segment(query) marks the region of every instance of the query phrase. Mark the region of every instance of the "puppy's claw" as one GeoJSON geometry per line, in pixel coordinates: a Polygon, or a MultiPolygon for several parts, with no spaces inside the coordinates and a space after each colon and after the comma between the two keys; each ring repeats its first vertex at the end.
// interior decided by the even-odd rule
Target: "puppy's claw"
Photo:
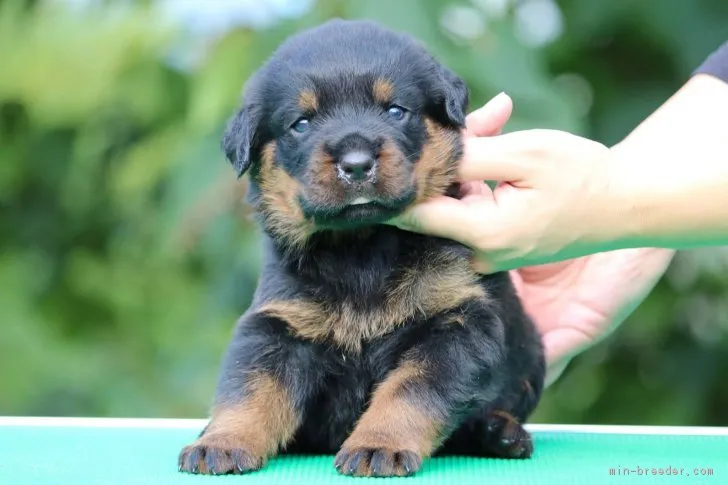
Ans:
{"type": "Polygon", "coordinates": [[[375,450],[370,459],[370,463],[369,467],[372,476],[386,476],[390,470],[394,469],[396,457],[392,454],[384,450],[375,450]]]}
{"type": "Polygon", "coordinates": [[[334,465],[334,466],[337,471],[341,471],[342,468],[345,463],[347,458],[348,458],[348,455],[340,452],[335,458],[334,465]]]}
{"type": "Polygon", "coordinates": [[[203,439],[195,444],[187,447],[180,452],[179,463],[179,471],[197,474],[221,475],[226,474],[241,474],[260,469],[263,464],[263,458],[253,455],[241,448],[231,448],[227,445],[207,444],[203,439]]]}
{"type": "Polygon", "coordinates": [[[500,441],[501,445],[505,447],[509,447],[513,445],[515,441],[512,437],[504,436],[500,438],[500,441]]]}
{"type": "Polygon", "coordinates": [[[397,454],[398,461],[400,462],[407,475],[409,475],[418,470],[421,466],[421,459],[414,452],[405,451],[397,454]]]}
{"type": "Polygon", "coordinates": [[[420,468],[422,461],[419,455],[411,451],[396,451],[384,448],[356,448],[352,450],[340,450],[334,462],[334,466],[338,472],[344,475],[381,477],[408,476],[416,472],[420,468]]]}
{"type": "Polygon", "coordinates": [[[209,474],[216,475],[215,468],[215,459],[214,452],[207,452],[205,458],[205,465],[207,469],[209,474]]]}
{"type": "Polygon", "coordinates": [[[355,472],[358,468],[360,464],[363,457],[363,453],[361,452],[355,452],[351,458],[349,462],[348,469],[349,474],[351,474],[355,472]]]}

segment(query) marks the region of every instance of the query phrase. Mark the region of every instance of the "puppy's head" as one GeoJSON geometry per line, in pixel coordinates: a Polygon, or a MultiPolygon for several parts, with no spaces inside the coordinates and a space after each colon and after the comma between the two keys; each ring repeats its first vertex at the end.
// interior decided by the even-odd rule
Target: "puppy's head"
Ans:
{"type": "Polygon", "coordinates": [[[335,20],[289,38],[251,79],[246,87],[243,106],[229,124],[221,145],[239,176],[250,170],[252,200],[257,207],[266,228],[276,237],[289,243],[300,244],[316,231],[345,229],[380,223],[400,213],[410,204],[445,192],[453,182],[456,165],[462,154],[461,134],[468,102],[468,92],[464,82],[436,60],[418,43],[409,36],[389,30],[371,22],[335,20]]]}

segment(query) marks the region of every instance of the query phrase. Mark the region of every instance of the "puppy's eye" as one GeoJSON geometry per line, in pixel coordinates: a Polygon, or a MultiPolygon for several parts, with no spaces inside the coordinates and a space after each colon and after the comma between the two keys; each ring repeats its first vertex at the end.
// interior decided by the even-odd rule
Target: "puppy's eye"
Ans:
{"type": "Polygon", "coordinates": [[[398,121],[404,119],[406,113],[405,109],[399,106],[395,105],[391,105],[388,109],[387,112],[388,116],[393,119],[398,121]]]}
{"type": "Polygon", "coordinates": [[[305,118],[299,118],[291,127],[291,129],[298,133],[303,133],[308,130],[309,126],[309,119],[305,118]]]}

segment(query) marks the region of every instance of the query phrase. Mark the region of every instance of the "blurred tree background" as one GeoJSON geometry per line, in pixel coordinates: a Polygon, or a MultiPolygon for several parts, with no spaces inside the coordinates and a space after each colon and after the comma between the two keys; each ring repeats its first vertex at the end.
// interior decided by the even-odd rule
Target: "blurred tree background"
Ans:
{"type": "MultiPolygon", "coordinates": [[[[654,0],[478,0],[428,1],[404,0],[236,1],[0,1],[0,317],[0,415],[204,417],[212,396],[220,359],[235,321],[249,303],[260,270],[259,238],[240,199],[245,189],[224,161],[217,145],[225,122],[237,106],[243,82],[287,34],[334,17],[371,18],[413,34],[468,81],[474,109],[504,89],[515,99],[515,112],[507,130],[538,127],[567,129],[612,145],[675,91],[706,56],[728,37],[728,3],[723,0],[662,1],[654,0]]],[[[615,335],[575,361],[561,380],[547,392],[534,422],[728,425],[728,297],[728,251],[711,250],[681,253],[654,292],[615,335]]]]}

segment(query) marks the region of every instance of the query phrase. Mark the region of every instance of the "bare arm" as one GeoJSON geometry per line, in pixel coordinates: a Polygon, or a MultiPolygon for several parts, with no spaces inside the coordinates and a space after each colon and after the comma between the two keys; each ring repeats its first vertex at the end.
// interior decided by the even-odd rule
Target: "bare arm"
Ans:
{"type": "Polygon", "coordinates": [[[619,236],[621,247],[662,247],[678,249],[702,246],[728,244],[728,83],[710,75],[698,74],[619,144],[612,148],[613,166],[611,181],[616,198],[627,205],[624,209],[630,222],[619,236]]]}

